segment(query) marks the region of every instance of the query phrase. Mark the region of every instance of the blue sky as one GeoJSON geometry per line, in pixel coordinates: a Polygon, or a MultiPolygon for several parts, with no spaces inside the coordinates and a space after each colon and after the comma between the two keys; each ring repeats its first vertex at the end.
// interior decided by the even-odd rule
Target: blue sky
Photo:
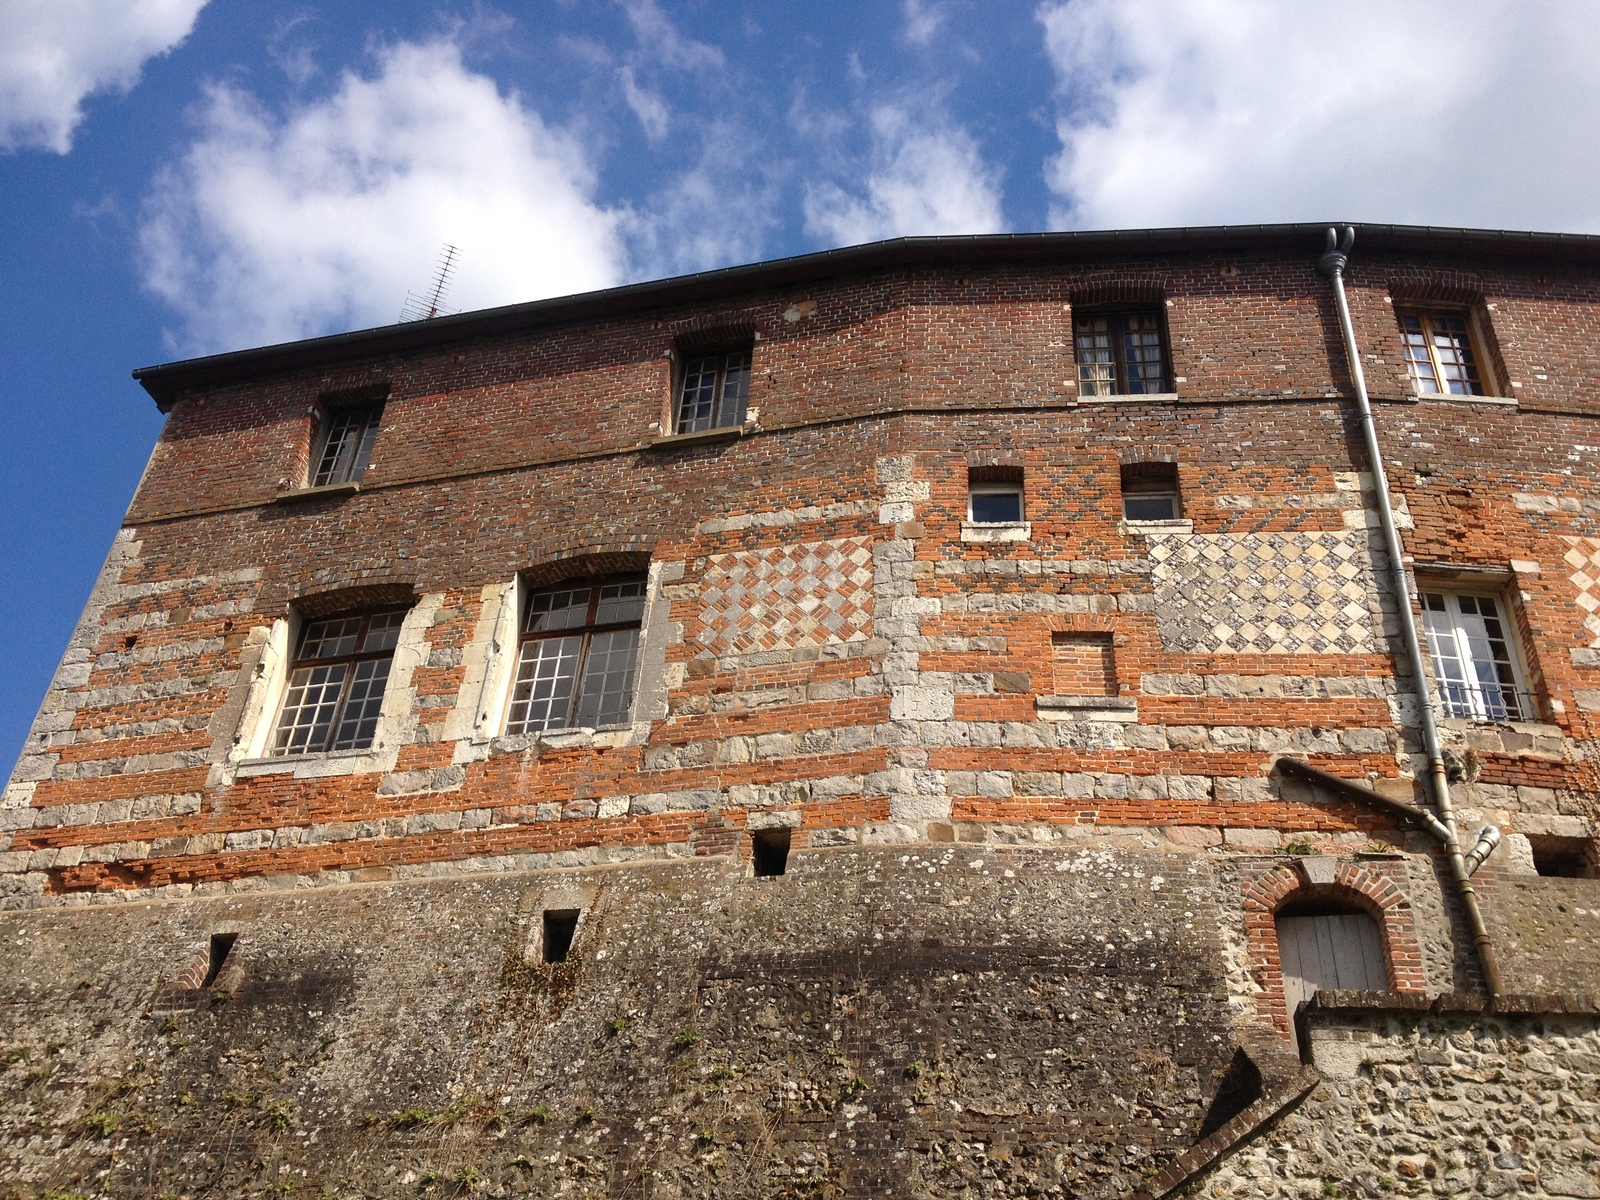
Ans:
{"type": "Polygon", "coordinates": [[[931,0],[804,4],[699,0],[553,0],[525,4],[287,3],[261,0],[0,0],[0,463],[0,765],[14,758],[160,429],[160,415],[127,375],[136,365],[390,322],[428,281],[443,242],[462,250],[447,305],[464,310],[905,234],[1341,219],[1600,232],[1600,6],[1588,0],[1411,4],[1256,0],[1060,0],[1018,4],[931,0]]]}

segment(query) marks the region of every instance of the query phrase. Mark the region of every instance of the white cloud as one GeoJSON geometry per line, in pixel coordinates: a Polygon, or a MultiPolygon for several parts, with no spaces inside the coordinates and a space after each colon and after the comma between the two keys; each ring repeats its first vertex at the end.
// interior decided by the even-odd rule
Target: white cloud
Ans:
{"type": "Polygon", "coordinates": [[[928,44],[942,25],[946,15],[940,5],[930,0],[904,0],[905,34],[908,41],[920,45],[928,44]]]}
{"type": "Polygon", "coordinates": [[[1600,142],[1594,115],[1600,108],[1600,5],[1542,0],[1433,0],[1403,4],[1374,0],[1283,4],[1278,0],[1071,0],[1038,9],[1063,99],[1058,131],[1064,149],[1047,169],[1056,225],[1086,228],[1343,218],[1414,223],[1600,231],[1600,142]]]}
{"type": "Polygon", "coordinates": [[[146,60],[170,51],[188,35],[207,0],[0,0],[0,153],[35,147],[64,154],[70,151],[73,133],[83,118],[81,103],[91,94],[132,89],[146,60]]]}
{"type": "Polygon", "coordinates": [[[809,186],[803,199],[807,232],[833,245],[846,245],[899,236],[995,232],[1004,229],[998,171],[986,164],[975,140],[959,126],[918,124],[901,106],[882,106],[872,113],[873,141],[871,164],[860,184],[862,195],[830,182],[809,186]]]}
{"type": "Polygon", "coordinates": [[[457,308],[477,308],[614,285],[626,274],[618,227],[624,216],[594,203],[592,169],[581,148],[487,78],[463,67],[458,47],[449,41],[398,44],[380,53],[374,76],[343,75],[336,92],[280,118],[263,110],[251,95],[223,85],[210,89],[199,136],[182,160],[159,174],[140,234],[148,286],[184,319],[177,349],[206,351],[394,322],[408,290],[423,291],[442,242],[462,250],[449,301],[457,308]]]}
{"type": "Polygon", "coordinates": [[[618,69],[618,77],[622,87],[624,99],[630,109],[639,120],[648,140],[653,143],[662,140],[668,132],[671,124],[671,114],[668,106],[662,96],[638,84],[633,66],[624,66],[618,69]]]}
{"type": "Polygon", "coordinates": [[[708,69],[719,70],[725,66],[725,57],[719,48],[683,37],[654,0],[622,0],[624,9],[640,45],[648,48],[653,62],[663,69],[671,68],[691,70],[708,69]]]}

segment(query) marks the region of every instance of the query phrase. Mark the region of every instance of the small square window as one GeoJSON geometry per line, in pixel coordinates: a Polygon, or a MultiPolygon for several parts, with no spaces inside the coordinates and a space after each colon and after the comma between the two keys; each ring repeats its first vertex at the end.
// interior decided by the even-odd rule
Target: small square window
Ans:
{"type": "Polygon", "coordinates": [[[1170,371],[1160,311],[1152,308],[1117,312],[1092,313],[1074,317],[1074,338],[1080,396],[1095,396],[1162,393],[1169,390],[1170,371]]]}
{"type": "Polygon", "coordinates": [[[968,520],[973,523],[1018,523],[1024,520],[1022,485],[1014,483],[973,484],[969,490],[969,505],[968,520]]]}
{"type": "Polygon", "coordinates": [[[1121,471],[1121,488],[1124,519],[1131,522],[1146,521],[1173,521],[1181,518],[1176,464],[1156,462],[1124,465],[1121,471]]]}
{"type": "Polygon", "coordinates": [[[359,482],[363,476],[377,435],[384,407],[382,403],[333,408],[324,417],[322,434],[311,480],[312,486],[359,482]]]}
{"type": "Polygon", "coordinates": [[[1488,394],[1481,367],[1483,359],[1476,346],[1471,319],[1465,311],[1397,310],[1409,373],[1418,393],[1480,396],[1488,394]]]}
{"type": "Polygon", "coordinates": [[[306,621],[289,673],[287,690],[271,751],[273,757],[370,748],[374,739],[393,658],[405,612],[398,610],[306,621]]]}
{"type": "Polygon", "coordinates": [[[745,420],[753,353],[752,348],[747,347],[710,354],[692,354],[685,359],[679,381],[675,407],[674,433],[683,434],[722,428],[742,426],[745,420]]]}
{"type": "Polygon", "coordinates": [[[1421,597],[1425,625],[1441,710],[1446,717],[1485,721],[1536,720],[1537,707],[1525,684],[1515,645],[1499,599],[1489,595],[1424,590],[1421,597]]]}

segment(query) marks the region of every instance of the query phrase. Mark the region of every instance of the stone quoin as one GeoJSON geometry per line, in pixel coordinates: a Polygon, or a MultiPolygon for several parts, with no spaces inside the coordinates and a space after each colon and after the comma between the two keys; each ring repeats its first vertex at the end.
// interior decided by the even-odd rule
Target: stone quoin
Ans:
{"type": "Polygon", "coordinates": [[[168,419],[0,803],[0,1195],[33,1196],[1041,1197],[1500,1195],[1600,1198],[1600,238],[1360,225],[1342,276],[1389,489],[1377,488],[1318,225],[902,240],[147,368],[135,374],[168,419]],[[1435,718],[1460,850],[1485,859],[1463,893],[1438,830],[1422,705],[1435,718]],[[1382,522],[1392,512],[1409,595],[1398,594],[1382,522]],[[1422,680],[1403,646],[1403,605],[1421,631],[1422,680]]]}

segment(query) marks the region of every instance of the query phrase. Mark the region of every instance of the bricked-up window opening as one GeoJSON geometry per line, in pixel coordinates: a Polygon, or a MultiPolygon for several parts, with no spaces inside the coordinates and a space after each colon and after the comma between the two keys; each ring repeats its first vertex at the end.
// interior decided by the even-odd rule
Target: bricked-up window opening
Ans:
{"type": "Polygon", "coordinates": [[[741,426],[745,420],[753,353],[751,347],[711,354],[699,354],[686,358],[679,383],[674,428],[678,434],[697,432],[717,428],[741,426]]]}
{"type": "Polygon", "coordinates": [[[323,435],[312,480],[312,486],[319,486],[360,481],[366,468],[378,430],[384,406],[380,404],[335,408],[325,416],[323,435]]]}
{"type": "Polygon", "coordinates": [[[217,933],[210,936],[208,971],[201,984],[202,988],[208,988],[214,984],[223,969],[239,935],[235,933],[217,933]]]}
{"type": "Polygon", "coordinates": [[[307,621],[290,669],[287,692],[271,753],[276,756],[365,749],[372,745],[405,610],[396,610],[307,621]]]}
{"type": "Polygon", "coordinates": [[[1111,634],[1087,634],[1057,633],[1052,636],[1053,693],[1060,696],[1111,696],[1117,694],[1113,642],[1111,634]]]}
{"type": "Polygon", "coordinates": [[[1529,835],[1536,874],[1548,877],[1593,879],[1600,878],[1600,860],[1597,856],[1597,845],[1591,838],[1529,835]]]}
{"type": "Polygon", "coordinates": [[[1524,685],[1516,655],[1498,599],[1491,595],[1425,591],[1422,596],[1425,624],[1441,711],[1448,717],[1482,721],[1532,720],[1537,708],[1524,685]]]}
{"type": "Polygon", "coordinates": [[[784,827],[756,831],[752,833],[752,850],[754,875],[758,877],[771,877],[785,875],[791,841],[791,830],[784,827]]]}
{"type": "Polygon", "coordinates": [[[533,594],[526,610],[506,732],[516,734],[625,723],[633,694],[635,665],[645,598],[645,580],[642,576],[566,584],[533,594]]]}
{"type": "Polygon", "coordinates": [[[1160,314],[1154,309],[1107,313],[1095,313],[1077,317],[1074,322],[1074,331],[1080,395],[1092,396],[1160,393],[1169,391],[1166,347],[1160,314]]]}
{"type": "Polygon", "coordinates": [[[1157,521],[1178,520],[1180,513],[1177,469],[1176,464],[1161,462],[1125,464],[1121,469],[1121,488],[1124,518],[1130,521],[1157,521]]]}
{"type": "Polygon", "coordinates": [[[1481,358],[1475,350],[1470,321],[1464,313],[1399,311],[1398,315],[1409,372],[1418,391],[1424,394],[1486,395],[1479,365],[1481,358]]]}
{"type": "Polygon", "coordinates": [[[542,961],[546,963],[561,963],[567,960],[574,938],[581,910],[573,909],[543,911],[542,961]]]}

